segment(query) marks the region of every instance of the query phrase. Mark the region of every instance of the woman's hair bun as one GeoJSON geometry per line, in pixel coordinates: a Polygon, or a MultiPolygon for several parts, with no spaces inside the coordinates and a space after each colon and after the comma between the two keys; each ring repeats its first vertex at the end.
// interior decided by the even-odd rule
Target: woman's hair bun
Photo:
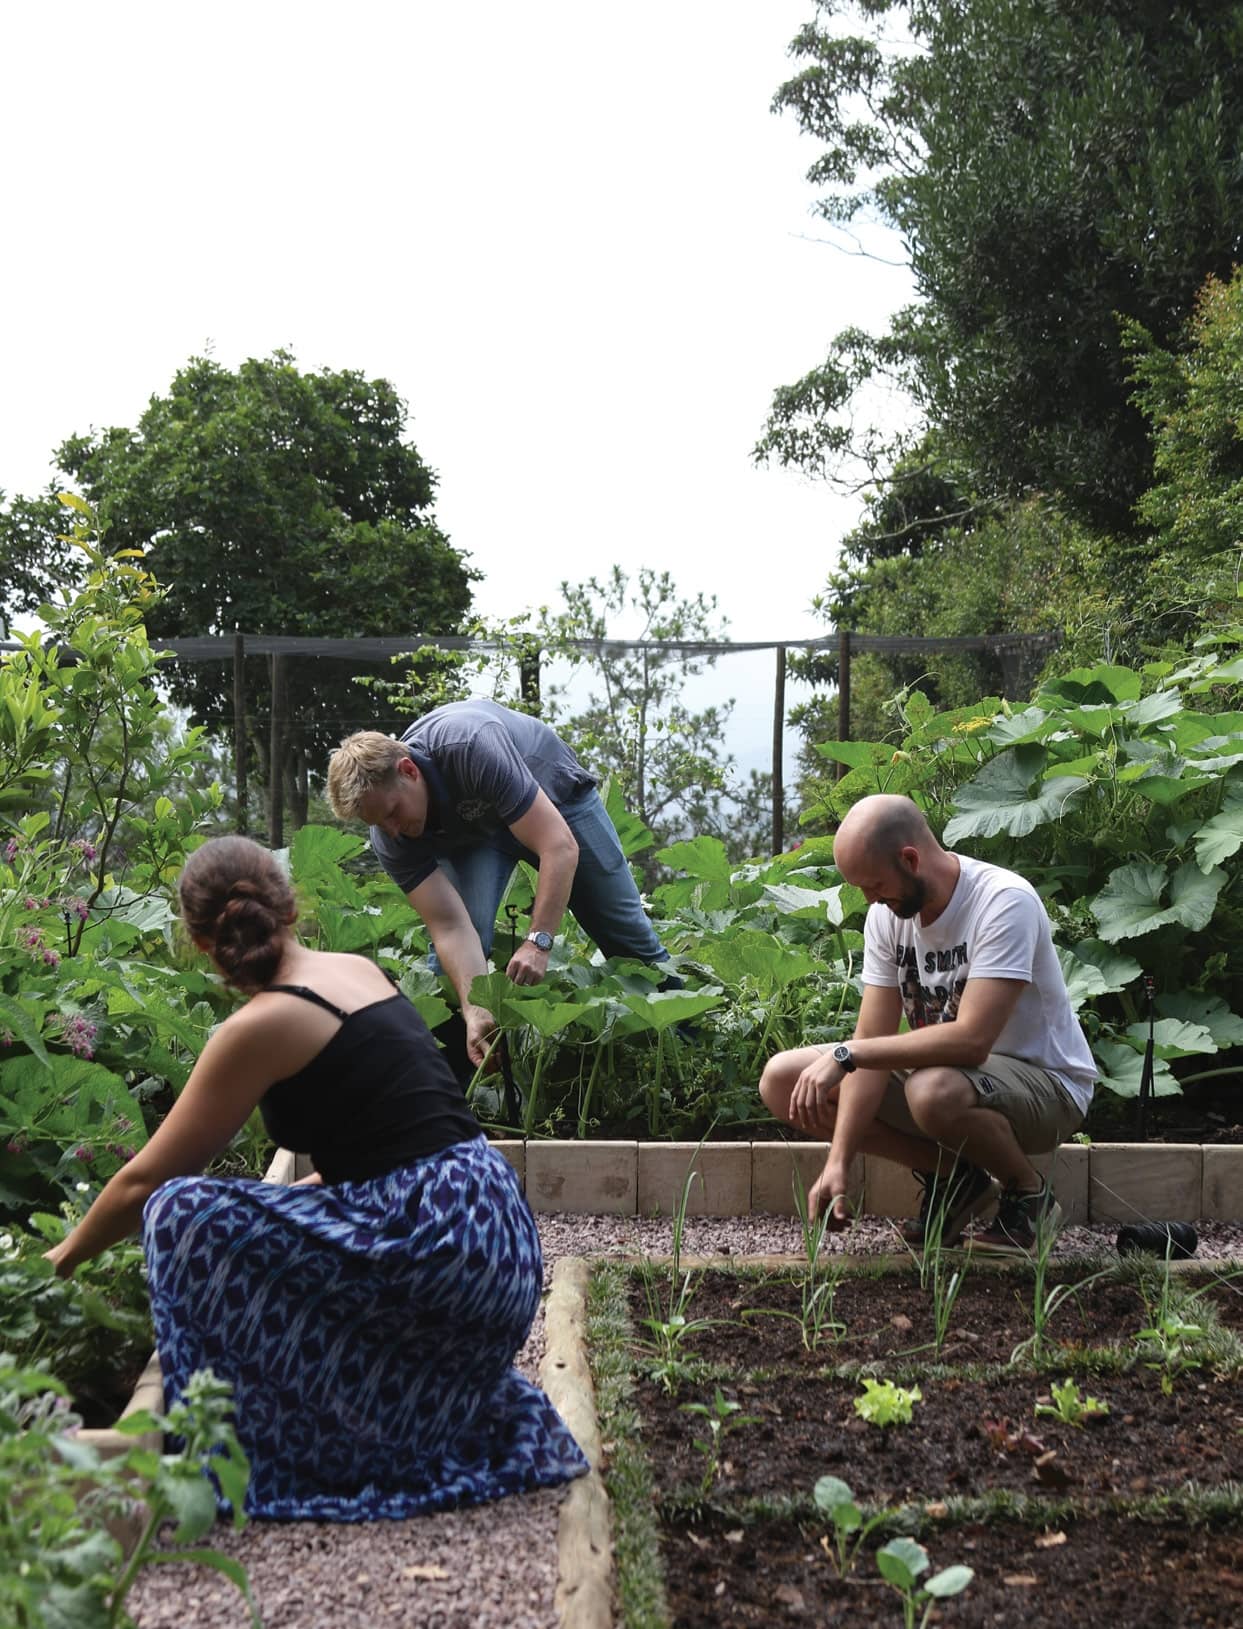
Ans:
{"type": "Polygon", "coordinates": [[[284,933],[296,916],[295,898],[288,879],[270,852],[247,838],[233,836],[208,840],[192,855],[182,873],[179,886],[182,917],[194,938],[209,943],[214,960],[232,983],[246,990],[264,989],[274,978],[284,950],[284,933]]]}

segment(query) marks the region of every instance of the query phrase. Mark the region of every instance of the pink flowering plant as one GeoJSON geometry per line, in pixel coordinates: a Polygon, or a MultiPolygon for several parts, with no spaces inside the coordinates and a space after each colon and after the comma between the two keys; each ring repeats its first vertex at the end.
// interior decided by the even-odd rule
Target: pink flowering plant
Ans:
{"type": "Polygon", "coordinates": [[[71,1195],[83,1176],[102,1182],[142,1145],[157,1114],[184,1082],[207,1035],[228,1004],[215,979],[181,968],[170,889],[192,843],[222,802],[218,785],[204,784],[207,756],[198,729],[176,736],[157,686],[160,653],[149,646],[143,619],[162,591],[132,553],[107,554],[94,539],[92,517],[81,500],[65,495],[73,543],[86,561],[80,584],[40,610],[41,627],[0,660],[0,1215],[71,1195]]]}

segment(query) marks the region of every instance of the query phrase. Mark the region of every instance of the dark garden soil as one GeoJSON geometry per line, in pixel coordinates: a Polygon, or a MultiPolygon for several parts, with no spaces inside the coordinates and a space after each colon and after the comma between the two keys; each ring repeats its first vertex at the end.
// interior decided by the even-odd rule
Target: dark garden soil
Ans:
{"type": "Polygon", "coordinates": [[[97,1372],[79,1382],[74,1393],[72,1407],[82,1418],[83,1425],[88,1428],[111,1428],[130,1399],[150,1355],[149,1349],[140,1355],[132,1353],[114,1367],[101,1366],[97,1372]]]}
{"type": "MultiPolygon", "coordinates": [[[[1033,1413],[1037,1401],[1049,1402],[1049,1376],[985,1382],[949,1378],[925,1379],[910,1424],[882,1427],[859,1418],[852,1405],[864,1392],[859,1381],[804,1375],[721,1382],[723,1395],[759,1421],[728,1434],[714,1494],[724,1500],[810,1494],[818,1477],[831,1474],[847,1482],[858,1499],[882,1505],[980,1495],[999,1488],[1022,1494],[1099,1498],[1173,1492],[1190,1480],[1209,1488],[1243,1479],[1243,1385],[1183,1374],[1166,1397],[1155,1374],[1143,1369],[1129,1374],[1078,1378],[1079,1391],[1108,1403],[1110,1414],[1080,1427],[1033,1413]]],[[[701,1420],[682,1411],[681,1403],[713,1401],[713,1385],[686,1385],[672,1398],[655,1385],[643,1384],[637,1393],[642,1435],[657,1490],[664,1494],[699,1480],[706,1464],[693,1439],[706,1437],[701,1420]]]]}
{"type": "MultiPolygon", "coordinates": [[[[1045,1528],[1003,1522],[936,1528],[920,1537],[932,1561],[927,1575],[960,1562],[972,1568],[975,1576],[965,1592],[940,1604],[929,1621],[945,1629],[1055,1629],[1109,1623],[1119,1629],[1235,1629],[1243,1622],[1243,1524],[1214,1528],[1175,1523],[1154,1525],[1105,1516],[1060,1521],[1045,1528]]],[[[710,1512],[698,1519],[667,1524],[664,1539],[667,1597],[675,1629],[813,1624],[858,1629],[891,1629],[903,1619],[898,1595],[879,1576],[869,1545],[844,1583],[819,1544],[825,1529],[812,1522],[766,1520],[746,1525],[710,1512]]]]}
{"type": "MultiPolygon", "coordinates": [[[[772,1514],[782,1500],[808,1501],[820,1476],[840,1477],[864,1508],[922,1511],[931,1574],[955,1563],[972,1567],[976,1576],[965,1593],[937,1604],[929,1625],[1002,1625],[1044,1629],[1111,1619],[1120,1628],[1243,1627],[1243,1380],[1198,1369],[1176,1374],[1168,1394],[1154,1369],[1117,1363],[1149,1318],[1135,1286],[1099,1280],[1069,1299],[1051,1320],[1051,1342],[1064,1341],[1065,1369],[995,1371],[1031,1332],[1031,1270],[969,1269],[941,1353],[914,1350],[932,1339],[932,1302],[914,1270],[847,1274],[838,1287],[834,1311],[847,1333],[808,1355],[795,1322],[775,1316],[742,1317],[747,1310],[799,1311],[799,1281],[704,1272],[685,1313],[713,1323],[688,1337],[686,1355],[712,1363],[711,1378],[685,1379],[673,1396],[640,1370],[633,1398],[659,1518],[671,1621],[675,1626],[809,1624],[868,1626],[902,1623],[902,1604],[875,1567],[881,1536],[869,1537],[847,1582],[837,1578],[825,1519],[772,1514]],[[910,1424],[881,1427],[860,1418],[854,1406],[865,1387],[837,1367],[864,1361],[874,1375],[921,1389],[910,1424]],[[1065,1374],[1110,1412],[1081,1426],[1034,1412],[1065,1374]],[[707,1421],[683,1405],[712,1403],[716,1388],[753,1421],[729,1426],[705,1493],[707,1421]],[[956,1500],[998,1499],[996,1520],[955,1519],[956,1500]],[[1190,1514],[1217,1495],[1215,1526],[1190,1514]],[[1126,1502],[1138,1502],[1142,1515],[1120,1515],[1126,1502]]],[[[638,1339],[649,1308],[636,1276],[629,1301],[638,1339]]],[[[1084,1263],[1059,1263],[1049,1282],[1080,1281],[1092,1270],[1084,1263]]],[[[1213,1287],[1232,1324],[1241,1324],[1236,1287],[1213,1287]]]]}
{"type": "MultiPolygon", "coordinates": [[[[835,1339],[827,1329],[813,1350],[807,1350],[799,1321],[800,1294],[790,1278],[748,1278],[710,1270],[697,1277],[686,1317],[709,1325],[688,1335],[684,1348],[698,1359],[742,1369],[794,1366],[812,1369],[877,1359],[954,1364],[1005,1363],[1033,1331],[1033,1277],[986,1267],[974,1269],[963,1252],[946,1256],[946,1275],[957,1269],[963,1274],[941,1353],[933,1354],[934,1300],[930,1289],[921,1290],[915,1271],[843,1275],[834,1291],[832,1321],[844,1327],[835,1339]]],[[[1142,1296],[1134,1285],[1099,1279],[1091,1284],[1092,1269],[1077,1263],[1049,1270],[1045,1295],[1057,1284],[1086,1284],[1063,1300],[1046,1327],[1048,1350],[1072,1355],[1084,1346],[1128,1345],[1150,1321],[1142,1296]]],[[[1224,1324],[1243,1331],[1243,1279],[1180,1276],[1179,1283],[1203,1289],[1224,1324]]],[[[641,1336],[650,1309],[640,1287],[631,1296],[632,1318],[641,1336]]]]}

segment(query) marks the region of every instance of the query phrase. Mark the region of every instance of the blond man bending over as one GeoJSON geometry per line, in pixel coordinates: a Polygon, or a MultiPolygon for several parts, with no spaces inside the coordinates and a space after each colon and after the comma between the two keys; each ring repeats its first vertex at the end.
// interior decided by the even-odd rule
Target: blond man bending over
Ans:
{"type": "Polygon", "coordinates": [[[566,908],[606,956],[626,956],[654,964],[669,959],[649,921],[616,833],[596,789],[596,780],[555,732],[540,721],[485,699],[440,706],[412,725],[399,740],[372,730],[350,735],[330,757],[327,794],[337,817],[365,819],[375,855],[426,924],[434,946],[433,962],[447,974],[461,1000],[469,1061],[482,1062],[493,1026],[492,1015],[468,1001],[472,980],[487,970],[497,912],[517,861],[525,860],[540,871],[528,934],[507,964],[507,975],[517,984],[535,984],[543,977],[566,908]]]}

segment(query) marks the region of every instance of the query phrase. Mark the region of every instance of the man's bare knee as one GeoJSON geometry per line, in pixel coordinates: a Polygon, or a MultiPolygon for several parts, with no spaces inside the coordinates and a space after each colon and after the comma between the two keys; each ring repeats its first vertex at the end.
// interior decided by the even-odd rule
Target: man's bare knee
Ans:
{"type": "Polygon", "coordinates": [[[759,1085],[759,1093],[762,1100],[772,1113],[783,1119],[788,1109],[789,1100],[801,1070],[801,1066],[795,1066],[793,1060],[795,1055],[790,1052],[781,1052],[772,1057],[764,1067],[759,1085]]]}
{"type": "Polygon", "coordinates": [[[912,1117],[921,1131],[934,1136],[958,1120],[962,1115],[978,1105],[978,1098],[970,1081],[962,1072],[951,1067],[924,1068],[912,1073],[905,1082],[905,1094],[912,1117]]]}

